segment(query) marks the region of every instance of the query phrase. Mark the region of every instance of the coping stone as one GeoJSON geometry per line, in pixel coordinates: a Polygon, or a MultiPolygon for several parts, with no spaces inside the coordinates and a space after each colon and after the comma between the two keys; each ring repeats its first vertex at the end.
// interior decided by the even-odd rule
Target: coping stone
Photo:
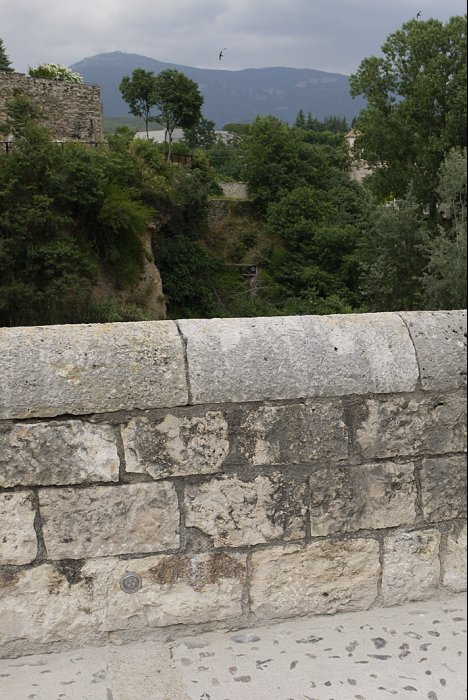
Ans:
{"type": "Polygon", "coordinates": [[[466,362],[467,340],[467,314],[463,309],[453,311],[425,312],[405,312],[400,314],[407,324],[410,333],[415,346],[420,366],[422,389],[427,390],[443,390],[465,388],[467,384],[467,367],[466,362]]]}
{"type": "Polygon", "coordinates": [[[188,402],[183,348],[175,322],[153,322],[63,325],[26,328],[0,328],[0,419],[38,417],[49,417],[67,414],[79,415],[124,410],[174,407],[188,402]]]}
{"type": "Polygon", "coordinates": [[[397,314],[354,314],[346,315],[198,320],[183,320],[178,323],[186,344],[191,398],[193,404],[253,401],[376,393],[413,392],[418,385],[419,373],[414,347],[405,324],[397,314]]]}

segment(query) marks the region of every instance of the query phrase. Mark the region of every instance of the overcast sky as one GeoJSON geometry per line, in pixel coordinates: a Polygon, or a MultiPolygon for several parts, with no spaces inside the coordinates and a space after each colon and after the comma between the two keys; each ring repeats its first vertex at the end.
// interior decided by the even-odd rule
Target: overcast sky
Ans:
{"type": "Polygon", "coordinates": [[[450,16],[466,13],[465,0],[87,0],[0,0],[0,34],[13,67],[20,72],[44,62],[55,62],[69,65],[89,56],[115,50],[140,54],[166,62],[209,68],[237,69],[282,66],[316,69],[347,74],[354,72],[363,58],[378,53],[385,38],[421,10],[423,19],[434,17],[446,22],[450,16]],[[225,47],[225,57],[221,64],[218,59],[218,52],[225,47]]]}

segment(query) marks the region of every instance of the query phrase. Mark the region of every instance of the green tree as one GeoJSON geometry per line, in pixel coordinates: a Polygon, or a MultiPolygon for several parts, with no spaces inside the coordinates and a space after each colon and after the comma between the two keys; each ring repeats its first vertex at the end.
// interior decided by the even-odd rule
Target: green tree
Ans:
{"type": "Polygon", "coordinates": [[[316,119],[315,119],[312,114],[309,110],[307,117],[305,127],[308,130],[312,131],[316,131],[320,130],[320,122],[316,119]]]}
{"type": "Polygon", "coordinates": [[[188,129],[194,127],[201,118],[201,108],[204,101],[197,84],[180,71],[169,69],[160,73],[155,80],[155,104],[159,110],[158,120],[165,128],[169,144],[168,161],[171,157],[172,139],[173,132],[177,128],[188,129]]]}
{"type": "Polygon", "coordinates": [[[372,311],[416,310],[424,308],[424,300],[422,280],[429,256],[430,231],[418,205],[414,200],[409,197],[396,203],[375,207],[374,220],[360,240],[356,255],[360,262],[361,274],[360,285],[367,308],[372,311]]]}
{"type": "Polygon", "coordinates": [[[324,118],[322,122],[324,132],[325,131],[329,131],[333,133],[346,133],[349,129],[349,127],[346,118],[341,116],[335,115],[329,115],[324,118]]]}
{"type": "Polygon", "coordinates": [[[124,99],[129,106],[131,115],[144,119],[147,137],[149,139],[149,123],[157,120],[157,116],[151,115],[151,111],[158,103],[157,78],[153,72],[145,70],[141,68],[137,68],[132,73],[131,77],[127,76],[123,77],[119,86],[120,91],[124,99]]]}
{"type": "Polygon", "coordinates": [[[429,249],[430,257],[424,280],[426,306],[431,309],[443,309],[466,308],[467,300],[467,150],[453,149],[448,155],[441,167],[437,192],[440,198],[439,211],[442,217],[437,236],[432,242],[429,249]]]}
{"type": "MultiPolygon", "coordinates": [[[[336,187],[341,196],[334,189],[326,190],[303,186],[281,195],[268,209],[268,229],[276,245],[272,255],[265,261],[266,269],[276,284],[283,299],[298,300],[302,313],[328,313],[319,308],[329,308],[324,301],[332,296],[342,303],[341,310],[357,305],[356,284],[356,266],[352,259],[360,233],[357,224],[361,218],[355,215],[355,208],[360,208],[353,182],[348,189],[345,185],[336,187]],[[338,209],[338,204],[345,213],[338,209]]],[[[279,298],[275,303],[281,303],[279,298]]]]}
{"type": "Polygon", "coordinates": [[[244,160],[244,178],[248,185],[251,196],[260,207],[266,208],[269,203],[275,200],[282,190],[289,191],[302,185],[323,186],[330,170],[320,149],[305,142],[301,130],[296,128],[291,128],[284,122],[274,117],[257,117],[250,128],[249,133],[241,142],[241,150],[244,160]]]}
{"type": "Polygon", "coordinates": [[[17,136],[20,135],[26,126],[31,123],[36,123],[46,117],[36,104],[22,95],[19,95],[8,102],[7,105],[5,121],[0,124],[0,134],[17,136]]]}
{"type": "Polygon", "coordinates": [[[306,120],[304,112],[301,108],[296,118],[295,123],[294,125],[298,128],[305,128],[306,126],[306,120]]]}
{"type": "Polygon", "coordinates": [[[23,134],[17,138],[15,148],[10,156],[0,159],[0,325],[18,325],[44,323],[70,322],[89,296],[96,260],[93,256],[91,246],[77,235],[68,213],[56,206],[56,196],[61,180],[60,172],[63,153],[53,144],[45,130],[30,122],[25,126],[23,134]]]}
{"type": "Polygon", "coordinates": [[[184,141],[191,149],[200,148],[209,149],[216,141],[215,122],[202,117],[195,125],[190,128],[186,128],[184,131],[184,141]]]}
{"type": "Polygon", "coordinates": [[[213,168],[221,178],[231,180],[244,180],[244,163],[239,145],[235,139],[232,143],[227,144],[219,139],[208,151],[208,155],[213,168]]]}
{"type": "Polygon", "coordinates": [[[0,37],[0,71],[12,72],[13,70],[9,59],[6,53],[5,47],[2,39],[0,37]]]}
{"type": "Polygon", "coordinates": [[[358,116],[354,126],[362,133],[356,143],[357,154],[377,170],[370,182],[380,197],[404,197],[411,190],[418,201],[430,206],[433,214],[437,197],[434,190],[437,174],[447,152],[453,147],[466,146],[466,17],[452,17],[445,25],[434,18],[424,22],[411,20],[398,31],[388,37],[382,48],[383,56],[366,58],[350,79],[352,96],[363,95],[369,104],[358,116]]]}

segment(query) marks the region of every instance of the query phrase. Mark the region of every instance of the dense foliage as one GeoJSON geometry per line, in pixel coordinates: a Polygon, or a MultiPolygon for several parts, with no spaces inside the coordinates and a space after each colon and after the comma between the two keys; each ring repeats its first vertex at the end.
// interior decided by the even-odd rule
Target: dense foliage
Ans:
{"type": "Polygon", "coordinates": [[[139,281],[145,254],[142,239],[150,223],[178,219],[184,207],[190,209],[191,225],[196,228],[197,217],[204,218],[208,194],[207,176],[200,177],[200,192],[191,185],[197,173],[169,167],[156,145],[149,142],[133,140],[131,133],[124,132],[110,138],[108,146],[92,149],[78,143],[54,144],[47,130],[37,124],[33,108],[26,109],[27,103],[24,98],[16,98],[9,111],[9,130],[16,135],[15,146],[9,155],[0,155],[0,325],[14,325],[135,319],[147,317],[143,309],[130,310],[116,303],[110,305],[93,303],[92,291],[100,274],[105,274],[117,290],[134,288],[139,281]]]}
{"type": "Polygon", "coordinates": [[[358,154],[374,167],[374,174],[367,178],[366,185],[376,196],[378,202],[387,201],[387,206],[376,205],[375,220],[358,247],[363,295],[369,307],[376,310],[461,307],[466,305],[466,159],[467,104],[466,83],[466,17],[452,17],[445,25],[432,18],[426,22],[410,21],[387,39],[382,48],[383,56],[366,58],[351,81],[353,95],[362,94],[368,99],[368,107],[359,114],[355,125],[361,134],[356,143],[358,154]]]}
{"type": "Polygon", "coordinates": [[[382,48],[383,57],[372,57],[364,59],[356,74],[351,77],[351,91],[354,96],[361,95],[367,99],[368,105],[357,118],[355,126],[361,133],[356,145],[362,157],[372,166],[376,166],[376,172],[369,184],[380,198],[403,198],[410,189],[418,202],[434,208],[437,201],[436,182],[441,165],[450,148],[466,147],[467,117],[467,84],[466,17],[452,17],[445,25],[434,19],[426,21],[412,20],[388,38],[382,48]]]}

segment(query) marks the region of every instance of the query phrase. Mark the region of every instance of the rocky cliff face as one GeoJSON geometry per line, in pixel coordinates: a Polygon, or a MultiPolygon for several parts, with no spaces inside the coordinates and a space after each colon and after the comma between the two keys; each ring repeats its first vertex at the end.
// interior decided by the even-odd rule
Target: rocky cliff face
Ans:
{"type": "Polygon", "coordinates": [[[144,266],[137,286],[130,290],[117,290],[103,269],[99,270],[98,279],[92,297],[93,301],[100,302],[116,298],[124,304],[133,303],[148,311],[155,320],[162,320],[166,318],[166,306],[161,277],[160,273],[155,264],[152,249],[152,239],[154,224],[148,228],[143,241],[145,256],[144,266]]]}

